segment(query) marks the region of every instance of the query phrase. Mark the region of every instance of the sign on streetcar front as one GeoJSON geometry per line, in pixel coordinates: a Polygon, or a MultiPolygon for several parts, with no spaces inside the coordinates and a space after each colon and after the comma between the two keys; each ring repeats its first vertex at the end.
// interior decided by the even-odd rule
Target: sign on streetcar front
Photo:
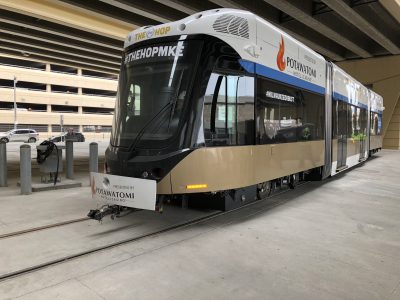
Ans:
{"type": "Polygon", "coordinates": [[[155,210],[156,202],[156,181],[144,179],[113,175],[100,173],[91,172],[91,188],[92,198],[98,201],[106,204],[124,206],[134,208],[150,210],[155,210]]]}

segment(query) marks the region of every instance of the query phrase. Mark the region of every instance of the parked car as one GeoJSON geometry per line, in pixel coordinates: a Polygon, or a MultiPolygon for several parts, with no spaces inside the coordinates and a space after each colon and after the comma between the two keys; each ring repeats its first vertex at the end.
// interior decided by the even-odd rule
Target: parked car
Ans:
{"type": "Polygon", "coordinates": [[[34,130],[32,129],[14,129],[4,133],[0,133],[0,141],[7,142],[5,143],[12,142],[24,142],[35,143],[38,139],[39,134],[34,130]]]}
{"type": "Polygon", "coordinates": [[[71,134],[66,133],[58,136],[54,136],[48,139],[50,141],[55,143],[63,141],[70,140],[74,142],[84,142],[85,140],[85,138],[83,134],[79,132],[75,132],[71,134]]]}

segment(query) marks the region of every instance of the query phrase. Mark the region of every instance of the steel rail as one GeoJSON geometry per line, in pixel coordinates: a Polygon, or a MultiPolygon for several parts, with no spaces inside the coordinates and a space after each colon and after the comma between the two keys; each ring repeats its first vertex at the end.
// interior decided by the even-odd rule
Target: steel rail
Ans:
{"type": "Polygon", "coordinates": [[[86,217],[83,218],[75,219],[56,223],[42,226],[35,227],[27,229],[17,231],[3,234],[0,235],[0,239],[3,239],[17,236],[25,234],[44,230],[53,228],[67,225],[84,221],[91,220],[90,218],[86,217]]]}
{"type": "MultiPolygon", "coordinates": [[[[255,204],[267,199],[272,198],[292,190],[288,188],[281,191],[270,195],[261,200],[252,202],[234,209],[227,211],[222,211],[198,218],[177,224],[158,230],[131,238],[125,239],[102,246],[96,247],[92,249],[73,254],[33,266],[8,273],[0,275],[0,282],[4,281],[8,279],[34,272],[48,267],[62,263],[85,256],[122,245],[138,241],[143,239],[190,226],[216,218],[225,215],[230,214],[237,211],[255,204]]],[[[269,206],[267,207],[270,209],[279,205],[287,201],[288,200],[282,199],[281,201],[277,201],[269,206]]],[[[305,182],[297,184],[298,187],[308,183],[306,180],[305,182]]]]}

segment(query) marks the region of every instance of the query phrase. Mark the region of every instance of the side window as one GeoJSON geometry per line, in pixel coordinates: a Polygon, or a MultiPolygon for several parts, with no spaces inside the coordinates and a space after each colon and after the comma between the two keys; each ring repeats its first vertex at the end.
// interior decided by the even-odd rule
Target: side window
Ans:
{"type": "Polygon", "coordinates": [[[334,99],[332,99],[332,138],[334,139],[338,137],[337,134],[337,115],[337,103],[339,102],[334,99]]]}
{"type": "Polygon", "coordinates": [[[128,111],[130,115],[139,116],[140,116],[141,100],[141,90],[139,85],[137,85],[131,84],[129,91],[128,99],[127,101],[128,111]]]}
{"type": "Polygon", "coordinates": [[[368,119],[367,120],[368,113],[367,109],[361,109],[360,116],[360,131],[362,134],[363,139],[365,139],[367,135],[367,131],[368,119]]]}
{"type": "Polygon", "coordinates": [[[206,91],[204,104],[203,121],[204,133],[206,145],[212,146],[225,145],[245,145],[254,143],[254,78],[250,77],[212,73],[206,91]]]}
{"type": "Polygon", "coordinates": [[[235,99],[236,87],[235,77],[233,76],[219,75],[223,77],[221,83],[218,93],[216,110],[215,123],[214,135],[213,139],[217,143],[232,145],[236,144],[236,121],[235,123],[236,115],[236,103],[235,99]]]}
{"type": "Polygon", "coordinates": [[[382,125],[382,114],[377,114],[377,135],[381,135],[382,125]]]}
{"type": "Polygon", "coordinates": [[[325,121],[325,100],[323,95],[320,95],[306,91],[303,91],[299,93],[302,97],[301,102],[301,108],[299,116],[298,114],[299,134],[299,140],[319,140],[324,139],[325,121]]]}
{"type": "Polygon", "coordinates": [[[376,114],[373,112],[371,112],[370,115],[370,135],[376,135],[377,121],[376,114]]]}
{"type": "Polygon", "coordinates": [[[324,135],[324,115],[325,111],[324,104],[324,97],[310,92],[259,77],[257,80],[257,108],[256,112],[257,120],[257,141],[261,144],[282,143],[323,139],[324,135]]]}
{"type": "Polygon", "coordinates": [[[258,143],[263,144],[276,143],[278,139],[277,136],[280,129],[280,125],[279,100],[274,98],[273,92],[269,89],[268,85],[268,81],[259,78],[257,82],[257,126],[258,128],[257,133],[257,137],[258,143]]]}
{"type": "Polygon", "coordinates": [[[235,84],[235,80],[234,76],[228,76],[226,75],[213,73],[210,78],[206,94],[206,98],[208,94],[211,99],[204,104],[210,106],[205,108],[204,112],[205,130],[210,132],[205,133],[206,144],[213,145],[232,145],[236,144],[236,106],[235,95],[236,91],[235,84]]]}
{"type": "Polygon", "coordinates": [[[251,77],[242,76],[237,78],[237,139],[238,139],[237,143],[240,145],[247,145],[254,144],[255,133],[254,118],[254,89],[255,79],[251,77]]]}

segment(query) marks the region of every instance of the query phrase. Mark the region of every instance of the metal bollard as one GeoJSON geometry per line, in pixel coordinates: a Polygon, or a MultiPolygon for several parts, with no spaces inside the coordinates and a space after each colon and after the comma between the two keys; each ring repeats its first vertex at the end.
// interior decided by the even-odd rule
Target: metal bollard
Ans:
{"type": "Polygon", "coordinates": [[[98,172],[98,145],[96,142],[92,142],[89,146],[89,172],[98,172]]]}
{"type": "Polygon", "coordinates": [[[6,143],[0,141],[0,187],[6,187],[7,185],[7,152],[6,143]]]}
{"type": "Polygon", "coordinates": [[[27,195],[32,193],[31,174],[31,146],[29,145],[21,145],[20,148],[20,178],[21,194],[23,195],[27,195]]]}
{"type": "Polygon", "coordinates": [[[74,174],[73,167],[73,142],[71,141],[66,141],[66,178],[71,179],[73,179],[74,174]]]}

